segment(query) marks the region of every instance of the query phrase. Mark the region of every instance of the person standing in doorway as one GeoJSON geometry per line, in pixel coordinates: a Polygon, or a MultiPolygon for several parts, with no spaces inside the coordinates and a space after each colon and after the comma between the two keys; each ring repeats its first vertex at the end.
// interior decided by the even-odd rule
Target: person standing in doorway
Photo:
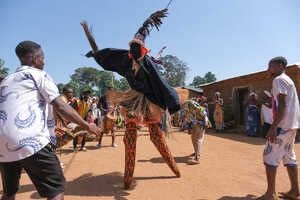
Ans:
{"type": "Polygon", "coordinates": [[[246,103],[245,107],[247,108],[246,117],[246,126],[247,136],[251,136],[256,137],[257,135],[257,129],[259,121],[259,117],[258,102],[258,96],[255,92],[251,92],[246,103]]]}

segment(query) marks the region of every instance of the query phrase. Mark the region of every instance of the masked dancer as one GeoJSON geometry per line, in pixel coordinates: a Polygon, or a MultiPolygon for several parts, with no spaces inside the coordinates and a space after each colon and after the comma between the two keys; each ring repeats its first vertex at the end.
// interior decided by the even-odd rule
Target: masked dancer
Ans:
{"type": "MultiPolygon", "coordinates": [[[[107,70],[115,72],[126,78],[132,90],[125,92],[110,91],[110,97],[114,104],[120,105],[127,110],[124,113],[126,117],[126,128],[125,135],[123,140],[125,145],[125,165],[124,182],[125,188],[129,188],[132,182],[135,165],[136,148],[137,130],[137,126],[142,118],[148,125],[150,134],[150,138],[162,156],[165,161],[178,178],[180,174],[175,161],[166,143],[164,134],[158,125],[162,115],[166,112],[172,114],[176,112],[180,109],[180,104],[177,92],[171,87],[160,76],[157,64],[153,62],[151,58],[147,55],[149,51],[145,46],[145,39],[149,34],[152,27],[158,28],[162,23],[161,19],[166,17],[167,13],[167,9],[163,9],[152,14],[143,24],[129,43],[130,50],[108,48],[99,50],[85,20],[81,23],[92,48],[92,50],[85,56],[90,57],[94,57],[97,63],[107,70]]],[[[165,122],[170,122],[169,118],[165,122]]]]}

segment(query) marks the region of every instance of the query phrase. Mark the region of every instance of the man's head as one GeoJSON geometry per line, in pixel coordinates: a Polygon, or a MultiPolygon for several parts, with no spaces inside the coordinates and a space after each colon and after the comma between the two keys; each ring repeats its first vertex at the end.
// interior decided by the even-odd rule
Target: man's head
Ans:
{"type": "Polygon", "coordinates": [[[277,56],[279,57],[275,57],[270,60],[268,66],[268,70],[272,77],[278,76],[279,75],[284,72],[285,69],[287,65],[287,61],[286,58],[285,58],[281,56],[277,56]]]}
{"type": "Polygon", "coordinates": [[[44,66],[44,54],[42,50],[40,45],[34,42],[30,41],[24,41],[20,43],[19,43],[16,48],[15,51],[22,65],[25,65],[37,68],[43,70],[44,66]]]}
{"type": "Polygon", "coordinates": [[[108,86],[107,89],[108,91],[114,89],[110,86],[108,86]]]}
{"type": "Polygon", "coordinates": [[[272,102],[272,95],[269,91],[265,90],[264,89],[264,94],[262,98],[262,100],[265,105],[270,106],[272,102]]]}
{"type": "Polygon", "coordinates": [[[94,96],[92,99],[93,104],[94,103],[98,103],[99,100],[97,96],[94,96]]]}
{"type": "Polygon", "coordinates": [[[71,88],[66,87],[64,88],[63,89],[63,94],[69,99],[71,99],[73,96],[73,89],[71,88]]]}
{"type": "Polygon", "coordinates": [[[91,92],[89,91],[91,90],[86,90],[82,92],[84,93],[83,94],[84,100],[87,100],[89,97],[91,92]]]}
{"type": "Polygon", "coordinates": [[[254,101],[258,99],[258,95],[254,92],[252,92],[249,94],[249,98],[254,101]]]}

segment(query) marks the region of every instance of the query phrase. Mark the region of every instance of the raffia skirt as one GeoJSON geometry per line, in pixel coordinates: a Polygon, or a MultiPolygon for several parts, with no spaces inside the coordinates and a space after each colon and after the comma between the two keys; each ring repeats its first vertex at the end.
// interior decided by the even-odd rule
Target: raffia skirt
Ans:
{"type": "Polygon", "coordinates": [[[122,114],[128,118],[133,118],[143,120],[144,123],[159,123],[161,120],[162,116],[166,115],[165,116],[166,120],[162,120],[164,121],[163,128],[164,126],[164,131],[168,137],[169,133],[171,133],[171,118],[169,113],[168,110],[164,110],[155,104],[154,104],[143,94],[135,90],[129,90],[124,92],[114,91],[113,92],[112,90],[107,92],[107,94],[110,98],[113,104],[122,106],[122,114]]]}

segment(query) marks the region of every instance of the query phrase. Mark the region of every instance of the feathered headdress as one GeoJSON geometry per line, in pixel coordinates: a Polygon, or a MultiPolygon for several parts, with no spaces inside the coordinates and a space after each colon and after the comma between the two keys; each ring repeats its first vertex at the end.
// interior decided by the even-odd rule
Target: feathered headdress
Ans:
{"type": "Polygon", "coordinates": [[[129,45],[134,42],[136,42],[144,46],[145,39],[150,33],[150,32],[154,26],[159,32],[159,28],[162,23],[162,18],[168,17],[167,16],[168,12],[167,14],[168,9],[166,7],[165,9],[157,11],[150,16],[150,17],[146,19],[142,26],[143,27],[140,27],[134,37],[134,39],[129,42],[129,45]]]}

